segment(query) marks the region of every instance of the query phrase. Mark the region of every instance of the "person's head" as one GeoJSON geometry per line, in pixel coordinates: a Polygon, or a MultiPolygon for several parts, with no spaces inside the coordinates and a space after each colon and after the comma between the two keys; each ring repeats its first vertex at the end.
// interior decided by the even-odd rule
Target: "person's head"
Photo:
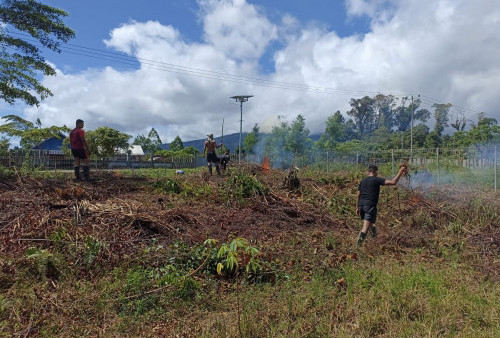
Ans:
{"type": "Polygon", "coordinates": [[[368,168],[368,172],[369,176],[370,174],[374,176],[377,176],[378,174],[378,167],[375,165],[370,165],[368,168]]]}
{"type": "Polygon", "coordinates": [[[80,119],[77,119],[76,122],[76,127],[79,128],[83,128],[84,124],[84,121],[80,119]]]}
{"type": "Polygon", "coordinates": [[[213,134],[208,134],[207,136],[209,140],[213,140],[213,134]]]}
{"type": "Polygon", "coordinates": [[[225,153],[229,155],[230,153],[230,149],[226,149],[226,152],[225,153]]]}

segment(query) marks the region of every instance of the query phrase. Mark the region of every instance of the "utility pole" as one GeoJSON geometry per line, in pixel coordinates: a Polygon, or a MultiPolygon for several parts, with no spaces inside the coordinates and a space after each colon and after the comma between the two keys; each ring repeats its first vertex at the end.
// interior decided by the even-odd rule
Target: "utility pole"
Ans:
{"type": "Polygon", "coordinates": [[[243,102],[247,102],[250,97],[253,97],[253,95],[239,95],[241,96],[236,96],[230,97],[236,100],[238,102],[240,102],[240,128],[239,143],[239,147],[238,162],[241,163],[241,159],[242,139],[242,110],[243,102]]]}

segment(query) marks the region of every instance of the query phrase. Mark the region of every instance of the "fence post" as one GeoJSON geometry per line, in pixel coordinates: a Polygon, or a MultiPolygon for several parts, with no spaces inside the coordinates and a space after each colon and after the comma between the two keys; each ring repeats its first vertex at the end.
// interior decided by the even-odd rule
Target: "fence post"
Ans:
{"type": "Polygon", "coordinates": [[[394,156],[394,149],[391,149],[392,165],[392,174],[394,177],[395,173],[395,169],[394,156]]]}
{"type": "Polygon", "coordinates": [[[329,173],[329,153],[328,150],[326,156],[327,154],[327,173],[329,173]]]}
{"type": "Polygon", "coordinates": [[[436,148],[437,165],[437,185],[441,184],[440,183],[440,171],[439,154],[439,148],[436,148]]]}

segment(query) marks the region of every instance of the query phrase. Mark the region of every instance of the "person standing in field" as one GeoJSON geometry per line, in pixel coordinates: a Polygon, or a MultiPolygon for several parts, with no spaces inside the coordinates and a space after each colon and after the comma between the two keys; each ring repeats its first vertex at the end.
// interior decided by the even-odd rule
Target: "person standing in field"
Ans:
{"type": "Polygon", "coordinates": [[[398,182],[401,176],[407,172],[406,166],[401,166],[396,176],[391,180],[378,177],[378,168],[375,164],[368,167],[368,176],[361,180],[358,189],[356,207],[356,214],[360,216],[363,221],[363,227],[358,236],[357,245],[360,246],[366,238],[368,230],[374,238],[377,236],[377,229],[375,225],[377,214],[377,207],[380,191],[380,186],[387,185],[396,185],[398,182]]]}
{"type": "Polygon", "coordinates": [[[209,171],[210,175],[212,175],[212,163],[214,163],[216,167],[217,174],[220,175],[221,173],[220,174],[219,160],[216,154],[216,148],[220,148],[224,144],[217,145],[216,141],[213,138],[213,134],[209,134],[207,139],[205,142],[204,147],[203,157],[207,156],[207,164],[209,171]]]}
{"type": "Polygon", "coordinates": [[[80,181],[80,165],[82,166],[83,174],[85,180],[88,181],[90,180],[89,175],[89,148],[85,138],[85,133],[83,129],[84,125],[84,121],[80,119],[76,119],[76,127],[71,131],[69,136],[70,140],[71,151],[74,158],[74,168],[75,178],[80,181]]]}

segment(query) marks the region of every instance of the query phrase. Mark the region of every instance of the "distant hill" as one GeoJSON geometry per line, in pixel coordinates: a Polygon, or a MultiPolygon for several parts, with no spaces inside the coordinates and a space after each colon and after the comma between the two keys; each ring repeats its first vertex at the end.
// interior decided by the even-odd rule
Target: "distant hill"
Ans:
{"type": "MultiPolygon", "coordinates": [[[[239,142],[239,133],[232,133],[234,134],[224,135],[222,143],[228,147],[233,153],[238,146],[239,142]]],[[[204,144],[206,138],[202,139],[187,141],[183,141],[184,147],[192,146],[197,149],[201,152],[203,152],[204,144]]],[[[166,143],[161,146],[161,150],[170,150],[170,143],[166,143]]],[[[221,136],[216,136],[214,137],[217,142],[217,144],[221,144],[221,136]]],[[[245,137],[248,133],[242,133],[242,144],[245,137]]]]}
{"type": "MultiPolygon", "coordinates": [[[[234,134],[225,135],[222,143],[234,153],[239,144],[239,133],[232,133],[234,134]]],[[[201,152],[203,152],[204,144],[206,138],[202,139],[187,141],[183,141],[184,147],[192,146],[197,149],[201,152]]],[[[309,135],[309,136],[313,142],[319,140],[320,134],[309,135]]],[[[161,150],[170,150],[170,143],[166,143],[161,146],[161,150]]],[[[221,143],[221,136],[217,136],[215,137],[217,144],[221,143]]],[[[242,144],[244,139],[248,133],[244,132],[242,134],[242,144]]],[[[262,135],[267,135],[266,133],[262,135]]]]}

